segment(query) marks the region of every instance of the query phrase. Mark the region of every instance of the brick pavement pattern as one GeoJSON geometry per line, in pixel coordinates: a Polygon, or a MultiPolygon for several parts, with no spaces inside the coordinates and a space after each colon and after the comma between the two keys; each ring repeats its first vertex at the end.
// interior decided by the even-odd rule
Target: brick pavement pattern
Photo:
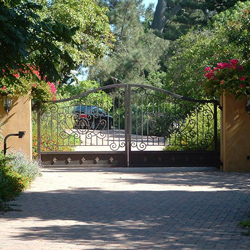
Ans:
{"type": "Polygon", "coordinates": [[[248,218],[250,211],[250,173],[224,173],[215,169],[201,168],[130,168],[126,169],[92,168],[73,168],[69,169],[43,169],[41,177],[37,178],[30,189],[26,191],[12,203],[19,211],[12,211],[0,215],[0,250],[12,250],[105,249],[140,249],[180,249],[184,250],[193,249],[224,249],[229,250],[250,249],[250,236],[241,235],[245,230],[238,226],[239,221],[248,218]]]}

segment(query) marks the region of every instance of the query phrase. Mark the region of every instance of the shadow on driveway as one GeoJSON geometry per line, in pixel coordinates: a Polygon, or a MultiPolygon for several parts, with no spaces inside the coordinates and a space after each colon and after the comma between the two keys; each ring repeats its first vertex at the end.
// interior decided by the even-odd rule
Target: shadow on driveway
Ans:
{"type": "Polygon", "coordinates": [[[250,243],[250,237],[241,236],[242,230],[236,225],[250,210],[250,198],[248,190],[250,183],[250,174],[223,173],[217,170],[201,171],[181,171],[181,169],[75,169],[67,170],[61,169],[44,170],[44,175],[59,175],[62,182],[67,178],[90,178],[93,174],[103,183],[95,183],[87,182],[86,187],[80,187],[76,179],[71,182],[76,185],[63,189],[58,189],[40,192],[31,190],[23,194],[17,201],[23,211],[6,213],[3,217],[10,221],[17,220],[31,220],[35,223],[30,226],[22,225],[20,232],[15,238],[21,241],[32,241],[43,240],[57,242],[63,242],[74,245],[93,246],[97,249],[206,249],[232,249],[247,248],[250,243]]]}

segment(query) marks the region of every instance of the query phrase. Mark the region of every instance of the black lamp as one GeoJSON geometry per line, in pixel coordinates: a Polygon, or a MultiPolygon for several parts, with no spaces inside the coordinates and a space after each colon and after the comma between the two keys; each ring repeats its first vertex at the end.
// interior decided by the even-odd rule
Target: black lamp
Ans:
{"type": "Polygon", "coordinates": [[[7,139],[11,136],[18,136],[18,138],[23,138],[26,132],[27,131],[19,131],[18,133],[14,134],[8,134],[4,139],[4,152],[3,150],[4,154],[5,155],[6,155],[7,149],[7,139]]]}
{"type": "Polygon", "coordinates": [[[3,104],[3,106],[5,110],[7,113],[8,115],[8,111],[9,112],[12,105],[12,99],[8,97],[8,94],[2,94],[3,104]]]}

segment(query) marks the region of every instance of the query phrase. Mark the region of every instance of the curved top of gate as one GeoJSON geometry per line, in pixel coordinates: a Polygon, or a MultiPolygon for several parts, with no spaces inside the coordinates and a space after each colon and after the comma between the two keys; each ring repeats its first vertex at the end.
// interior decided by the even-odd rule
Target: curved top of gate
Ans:
{"type": "Polygon", "coordinates": [[[89,94],[104,90],[108,89],[117,88],[126,88],[130,87],[145,88],[160,92],[173,97],[177,99],[181,99],[182,100],[191,102],[208,103],[217,103],[219,106],[219,104],[218,100],[204,100],[194,99],[176,94],[172,92],[162,89],[152,86],[148,85],[138,84],[111,84],[113,85],[108,85],[98,88],[87,91],[75,96],[69,98],[53,101],[53,103],[58,103],[70,101],[89,95],[89,94]]]}

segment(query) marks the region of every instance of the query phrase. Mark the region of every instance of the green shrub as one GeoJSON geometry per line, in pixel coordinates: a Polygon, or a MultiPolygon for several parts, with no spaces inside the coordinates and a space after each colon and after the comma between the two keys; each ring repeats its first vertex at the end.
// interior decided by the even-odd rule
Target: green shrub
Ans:
{"type": "Polygon", "coordinates": [[[31,182],[32,181],[40,174],[40,166],[38,162],[34,160],[30,161],[25,154],[24,154],[20,151],[15,152],[13,151],[8,154],[8,156],[11,158],[10,163],[14,171],[23,176],[28,178],[31,182]]]}
{"type": "Polygon", "coordinates": [[[5,156],[1,154],[0,155],[0,199],[4,201],[7,201],[12,199],[19,195],[22,191],[28,187],[29,183],[29,179],[26,177],[22,176],[13,170],[11,165],[9,164],[10,160],[9,156],[5,156]]]}
{"type": "Polygon", "coordinates": [[[20,195],[23,190],[27,189],[31,181],[40,174],[40,169],[39,164],[35,161],[29,161],[26,156],[21,152],[12,152],[5,156],[0,152],[0,201],[8,201],[20,195]]]}

